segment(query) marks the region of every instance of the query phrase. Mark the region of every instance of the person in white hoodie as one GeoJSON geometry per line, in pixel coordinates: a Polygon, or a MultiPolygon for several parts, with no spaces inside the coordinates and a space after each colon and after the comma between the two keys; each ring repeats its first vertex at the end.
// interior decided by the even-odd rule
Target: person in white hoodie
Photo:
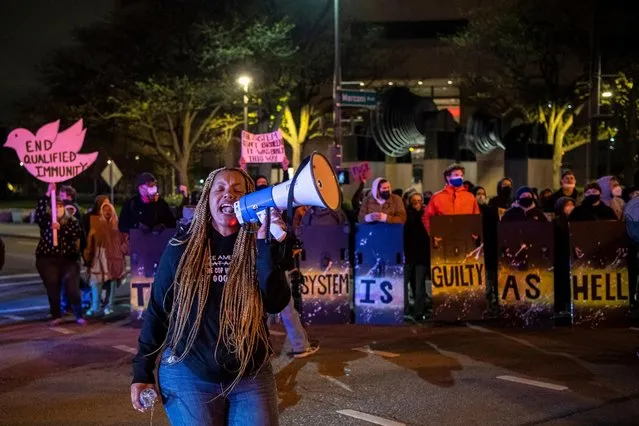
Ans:
{"type": "Polygon", "coordinates": [[[385,179],[380,177],[374,180],[372,185],[371,194],[364,199],[359,212],[358,221],[361,223],[381,222],[393,224],[404,224],[406,220],[406,211],[401,197],[391,193],[391,184],[385,179]]]}

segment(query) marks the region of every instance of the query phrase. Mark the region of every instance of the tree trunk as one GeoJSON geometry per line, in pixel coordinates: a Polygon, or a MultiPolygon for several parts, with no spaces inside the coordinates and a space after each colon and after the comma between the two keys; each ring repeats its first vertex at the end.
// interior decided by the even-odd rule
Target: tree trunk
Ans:
{"type": "MultiPolygon", "coordinates": [[[[178,181],[179,181],[178,185],[184,185],[189,186],[188,177],[188,165],[186,165],[180,164],[178,168],[176,170],[178,174],[178,181]]],[[[174,190],[176,189],[175,187],[174,190]]]]}
{"type": "Polygon", "coordinates": [[[291,160],[292,166],[296,171],[299,166],[301,162],[302,158],[302,145],[298,143],[292,143],[291,145],[290,143],[292,150],[292,156],[293,158],[291,160]]]}
{"type": "Polygon", "coordinates": [[[552,141],[553,147],[553,184],[555,185],[559,183],[561,174],[561,169],[563,162],[564,149],[563,147],[564,139],[564,135],[556,133],[556,127],[552,131],[552,135],[548,134],[548,140],[552,141]]]}

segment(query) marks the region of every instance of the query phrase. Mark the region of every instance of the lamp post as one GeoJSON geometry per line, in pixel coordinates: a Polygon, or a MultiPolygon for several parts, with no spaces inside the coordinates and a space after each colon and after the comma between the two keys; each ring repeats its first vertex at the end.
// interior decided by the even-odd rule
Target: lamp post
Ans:
{"type": "Polygon", "coordinates": [[[243,97],[244,117],[244,130],[248,132],[248,88],[252,81],[251,77],[246,75],[242,75],[237,80],[240,85],[243,89],[244,93],[243,97]]]}
{"type": "Polygon", "coordinates": [[[342,145],[341,109],[338,105],[338,91],[341,85],[341,79],[340,28],[340,0],[334,0],[334,68],[333,91],[334,121],[335,143],[340,146],[342,145]]]}

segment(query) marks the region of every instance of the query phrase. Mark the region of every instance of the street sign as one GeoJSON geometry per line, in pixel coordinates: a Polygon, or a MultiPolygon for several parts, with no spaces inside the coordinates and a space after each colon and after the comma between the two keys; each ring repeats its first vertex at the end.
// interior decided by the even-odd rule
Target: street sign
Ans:
{"type": "Polygon", "coordinates": [[[371,91],[345,90],[340,89],[338,92],[337,107],[354,107],[374,109],[377,105],[377,92],[371,91]]]}
{"type": "Polygon", "coordinates": [[[120,170],[114,162],[110,160],[110,162],[101,173],[101,176],[108,185],[112,188],[116,186],[119,181],[123,176],[120,170]]]}

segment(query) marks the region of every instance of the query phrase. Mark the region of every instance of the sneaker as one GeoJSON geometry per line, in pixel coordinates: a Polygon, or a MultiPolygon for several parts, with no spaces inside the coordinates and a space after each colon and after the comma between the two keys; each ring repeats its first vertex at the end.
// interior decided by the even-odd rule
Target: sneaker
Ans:
{"type": "Polygon", "coordinates": [[[85,315],[88,317],[92,317],[97,316],[99,315],[99,311],[94,311],[90,309],[89,310],[85,312],[87,313],[85,315]]]}
{"type": "Polygon", "coordinates": [[[104,307],[104,311],[103,311],[105,316],[111,315],[113,312],[113,311],[112,307],[107,305],[107,306],[104,307]]]}
{"type": "Polygon", "coordinates": [[[304,358],[312,355],[316,353],[320,348],[319,342],[314,340],[313,341],[309,341],[309,347],[305,350],[301,352],[290,352],[287,354],[291,357],[298,359],[304,358]]]}
{"type": "Polygon", "coordinates": [[[78,318],[77,320],[76,318],[76,323],[81,326],[86,326],[87,324],[87,320],[83,318],[78,318]]]}
{"type": "Polygon", "coordinates": [[[58,319],[50,320],[52,321],[48,322],[48,326],[52,327],[56,327],[60,325],[64,321],[60,318],[56,318],[58,319]]]}

